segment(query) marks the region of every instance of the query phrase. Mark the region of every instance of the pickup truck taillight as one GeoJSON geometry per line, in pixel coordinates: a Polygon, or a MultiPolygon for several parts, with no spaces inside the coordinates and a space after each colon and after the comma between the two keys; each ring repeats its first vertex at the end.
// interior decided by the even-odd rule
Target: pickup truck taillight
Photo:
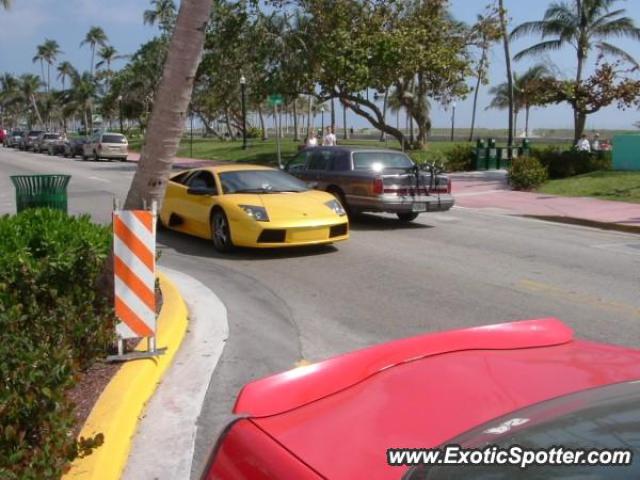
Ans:
{"type": "Polygon", "coordinates": [[[373,193],[378,195],[383,193],[384,192],[384,188],[383,179],[379,177],[375,177],[373,181],[373,193]]]}
{"type": "Polygon", "coordinates": [[[451,178],[448,178],[447,185],[438,185],[433,189],[433,193],[445,193],[450,194],[452,189],[452,182],[451,178]]]}

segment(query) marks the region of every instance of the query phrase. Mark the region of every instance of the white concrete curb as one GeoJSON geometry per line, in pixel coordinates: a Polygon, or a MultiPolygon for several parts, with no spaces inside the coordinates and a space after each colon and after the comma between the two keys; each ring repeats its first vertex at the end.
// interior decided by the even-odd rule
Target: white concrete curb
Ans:
{"type": "Polygon", "coordinates": [[[133,441],[132,449],[122,479],[127,480],[153,479],[158,480],[186,480],[190,478],[198,420],[211,377],[222,353],[229,332],[226,307],[213,292],[196,279],[175,270],[162,268],[163,272],[176,284],[189,310],[189,327],[182,345],[166,375],[148,404],[133,441]]]}

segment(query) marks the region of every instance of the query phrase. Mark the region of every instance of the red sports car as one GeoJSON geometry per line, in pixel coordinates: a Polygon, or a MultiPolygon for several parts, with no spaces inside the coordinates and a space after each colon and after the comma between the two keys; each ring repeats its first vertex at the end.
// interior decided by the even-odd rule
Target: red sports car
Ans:
{"type": "Polygon", "coordinates": [[[431,334],[375,346],[246,384],[235,403],[236,418],[220,436],[203,479],[300,480],[323,479],[488,480],[537,479],[640,479],[640,460],[633,461],[640,453],[640,350],[574,339],[572,330],[553,317],[431,334]],[[389,455],[436,448],[454,444],[462,448],[511,448],[515,446],[538,450],[545,448],[580,449],[601,452],[605,449],[622,449],[630,454],[624,465],[600,457],[600,463],[552,464],[543,456],[541,463],[527,465],[482,462],[471,465],[426,464],[423,457],[396,457],[396,466],[389,455]]]}

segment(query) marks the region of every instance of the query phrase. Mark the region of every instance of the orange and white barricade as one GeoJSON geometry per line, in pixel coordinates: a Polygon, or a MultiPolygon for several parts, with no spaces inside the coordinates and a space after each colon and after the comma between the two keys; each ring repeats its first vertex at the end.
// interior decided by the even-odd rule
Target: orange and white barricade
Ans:
{"type": "Polygon", "coordinates": [[[156,271],[156,221],[157,211],[155,201],[151,210],[119,210],[116,205],[113,214],[113,224],[114,242],[113,246],[114,260],[115,312],[119,322],[116,327],[118,342],[118,355],[109,357],[110,360],[122,360],[156,355],[163,352],[156,349],[155,341],[156,329],[156,302],[155,293],[156,271]],[[148,352],[124,353],[124,340],[133,338],[148,338],[148,352]]]}

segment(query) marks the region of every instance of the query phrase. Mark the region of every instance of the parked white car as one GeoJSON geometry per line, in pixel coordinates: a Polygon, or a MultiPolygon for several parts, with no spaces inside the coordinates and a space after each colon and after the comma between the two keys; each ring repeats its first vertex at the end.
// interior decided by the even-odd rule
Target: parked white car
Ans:
{"type": "Polygon", "coordinates": [[[114,159],[126,162],[128,153],[128,142],[126,137],[119,133],[103,132],[94,134],[87,143],[83,145],[83,160],[87,160],[91,158],[95,160],[106,159],[110,160],[114,159]]]}

